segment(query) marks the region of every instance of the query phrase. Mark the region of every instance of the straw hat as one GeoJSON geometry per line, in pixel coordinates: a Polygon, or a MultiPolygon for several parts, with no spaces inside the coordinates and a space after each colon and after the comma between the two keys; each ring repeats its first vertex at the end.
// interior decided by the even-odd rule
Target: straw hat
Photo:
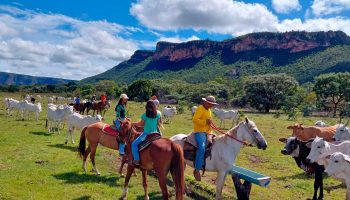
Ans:
{"type": "Polygon", "coordinates": [[[218,105],[216,102],[216,101],[215,97],[210,95],[210,96],[205,97],[207,98],[202,98],[202,100],[210,104],[214,105],[218,105]]]}
{"type": "Polygon", "coordinates": [[[127,99],[129,99],[129,97],[125,94],[124,93],[120,95],[120,98],[127,99]]]}

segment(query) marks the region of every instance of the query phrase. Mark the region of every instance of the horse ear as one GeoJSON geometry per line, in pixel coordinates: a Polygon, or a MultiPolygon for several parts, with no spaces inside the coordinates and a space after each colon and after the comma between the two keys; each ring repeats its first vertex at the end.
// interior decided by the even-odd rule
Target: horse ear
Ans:
{"type": "Polygon", "coordinates": [[[328,155],[324,158],[329,159],[330,159],[331,155],[328,155]]]}
{"type": "Polygon", "coordinates": [[[287,142],[287,139],[285,138],[280,138],[279,141],[285,143],[287,142]]]}
{"type": "Polygon", "coordinates": [[[308,142],[306,145],[307,148],[311,149],[312,143],[313,142],[308,142]]]}
{"type": "Polygon", "coordinates": [[[249,121],[248,117],[245,117],[246,124],[247,123],[249,123],[249,121]]]}
{"type": "Polygon", "coordinates": [[[295,127],[293,126],[288,126],[287,129],[293,129],[295,127]]]}
{"type": "Polygon", "coordinates": [[[350,164],[350,157],[348,156],[344,156],[345,161],[350,164]]]}

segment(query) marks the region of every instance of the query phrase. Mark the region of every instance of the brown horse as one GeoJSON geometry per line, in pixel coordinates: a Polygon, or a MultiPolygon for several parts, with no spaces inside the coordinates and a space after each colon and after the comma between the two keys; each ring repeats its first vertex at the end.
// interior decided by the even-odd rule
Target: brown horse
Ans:
{"type": "Polygon", "coordinates": [[[119,144],[117,143],[121,142],[125,143],[125,139],[127,127],[123,128],[127,125],[123,121],[121,124],[121,130],[122,130],[117,137],[118,137],[118,142],[116,136],[109,135],[104,133],[102,129],[106,123],[98,122],[87,126],[82,130],[78,149],[80,157],[83,157],[83,163],[82,167],[85,172],[86,172],[86,161],[89,154],[90,154],[90,158],[93,165],[93,167],[92,171],[96,173],[97,175],[101,175],[97,168],[95,164],[95,156],[98,144],[100,143],[102,145],[111,149],[118,150],[119,148],[119,144]],[[86,140],[88,140],[89,144],[87,148],[86,147],[86,140]]]}
{"type": "MultiPolygon", "coordinates": [[[[95,113],[96,110],[96,114],[100,114],[103,118],[104,116],[106,111],[111,107],[110,105],[110,101],[107,101],[104,103],[100,101],[98,102],[96,102],[92,103],[92,107],[91,108],[93,111],[93,115],[94,117],[95,113]]],[[[88,112],[90,109],[87,111],[88,112]]]]}
{"type": "MultiPolygon", "coordinates": [[[[166,184],[166,176],[170,169],[170,171],[175,185],[176,197],[177,200],[182,200],[184,197],[184,187],[185,183],[184,178],[184,159],[182,150],[180,146],[166,138],[162,138],[152,142],[150,146],[140,152],[141,164],[139,168],[142,172],[143,183],[145,198],[147,200],[149,199],[147,188],[147,170],[154,170],[158,179],[162,194],[163,199],[168,199],[169,196],[166,184]]],[[[131,124],[129,120],[127,121],[129,129],[128,133],[129,137],[127,137],[126,142],[126,153],[130,155],[131,153],[131,144],[136,137],[140,135],[131,124]]],[[[132,173],[135,169],[135,165],[128,165],[127,170],[127,174],[125,178],[125,182],[122,196],[121,199],[126,199],[127,194],[128,190],[128,184],[131,177],[132,173]]]]}
{"type": "Polygon", "coordinates": [[[84,115],[85,109],[86,108],[85,103],[81,103],[79,104],[73,104],[73,107],[75,111],[80,112],[78,113],[84,115]]]}

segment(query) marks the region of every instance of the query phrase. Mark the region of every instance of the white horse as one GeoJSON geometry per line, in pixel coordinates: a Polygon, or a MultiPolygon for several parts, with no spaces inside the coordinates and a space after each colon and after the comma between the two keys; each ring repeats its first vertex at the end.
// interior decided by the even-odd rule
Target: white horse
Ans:
{"type": "MultiPolygon", "coordinates": [[[[236,157],[243,145],[241,141],[245,141],[249,143],[257,146],[257,148],[265,150],[267,147],[267,143],[263,136],[259,131],[254,122],[245,117],[245,120],[241,122],[229,131],[224,135],[218,136],[215,139],[211,152],[211,158],[206,158],[206,171],[210,171],[217,172],[216,187],[216,199],[221,199],[221,195],[227,172],[227,171],[231,169],[235,164],[236,157]],[[236,138],[237,140],[233,139],[236,138]]],[[[177,134],[169,139],[173,141],[178,144],[183,148],[184,144],[183,138],[188,136],[184,134],[177,134]]],[[[185,163],[193,167],[193,162],[185,159],[185,163]]]]}

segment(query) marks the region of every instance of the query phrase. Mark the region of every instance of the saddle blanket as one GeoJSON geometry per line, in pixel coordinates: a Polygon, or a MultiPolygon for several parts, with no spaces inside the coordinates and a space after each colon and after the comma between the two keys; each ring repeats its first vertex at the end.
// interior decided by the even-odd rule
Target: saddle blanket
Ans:
{"type": "MultiPolygon", "coordinates": [[[[189,134],[188,134],[186,138],[184,138],[185,142],[190,143],[192,145],[196,148],[198,147],[197,144],[195,137],[195,133],[193,132],[189,134]]],[[[211,144],[216,136],[215,134],[208,134],[207,137],[206,144],[206,146],[207,148],[210,142],[211,144]]]]}
{"type": "Polygon", "coordinates": [[[119,132],[111,127],[111,125],[107,124],[105,124],[102,129],[102,131],[106,134],[113,136],[118,136],[119,134],[119,132]]]}
{"type": "Polygon", "coordinates": [[[145,140],[143,141],[138,145],[139,151],[140,152],[148,147],[152,142],[161,138],[161,135],[158,133],[151,133],[151,134],[147,136],[145,140]]]}

